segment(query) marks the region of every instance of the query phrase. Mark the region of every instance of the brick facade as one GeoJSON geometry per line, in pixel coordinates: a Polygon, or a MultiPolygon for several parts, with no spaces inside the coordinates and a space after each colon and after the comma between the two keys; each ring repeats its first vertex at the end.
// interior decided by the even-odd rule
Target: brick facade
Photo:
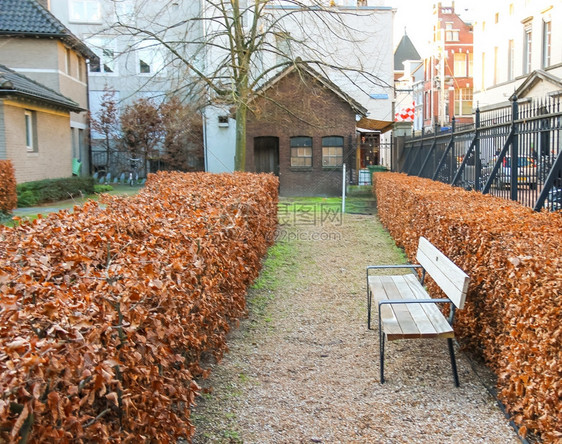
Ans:
{"type": "Polygon", "coordinates": [[[0,144],[5,150],[5,157],[11,160],[14,166],[17,183],[53,178],[68,177],[72,174],[69,113],[41,107],[31,103],[19,102],[11,100],[0,100],[0,115],[3,119],[4,132],[0,134],[2,138],[0,144]],[[26,147],[26,131],[24,114],[27,109],[35,114],[36,136],[36,152],[29,152],[26,147]]]}
{"type": "Polygon", "coordinates": [[[279,159],[278,171],[280,180],[280,194],[286,196],[334,196],[341,195],[342,183],[342,167],[329,167],[323,166],[322,142],[324,137],[337,136],[343,138],[343,162],[347,164],[348,168],[355,164],[355,138],[356,112],[343,98],[305,72],[292,71],[276,82],[266,90],[266,97],[261,97],[253,102],[247,120],[247,144],[246,171],[256,171],[254,152],[255,138],[262,137],[274,137],[278,139],[279,159]],[[291,166],[291,137],[312,137],[312,167],[291,166]]]}

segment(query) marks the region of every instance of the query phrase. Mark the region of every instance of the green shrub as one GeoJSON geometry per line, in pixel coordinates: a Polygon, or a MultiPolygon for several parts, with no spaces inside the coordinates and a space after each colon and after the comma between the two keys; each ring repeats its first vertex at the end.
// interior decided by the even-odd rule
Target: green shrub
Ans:
{"type": "Polygon", "coordinates": [[[38,204],[38,196],[33,192],[29,190],[25,190],[27,191],[24,191],[20,194],[18,194],[18,207],[27,207],[34,206],[38,204]]]}
{"type": "Polygon", "coordinates": [[[92,194],[94,193],[94,180],[90,177],[68,177],[70,178],[50,179],[23,183],[17,185],[18,203],[18,207],[32,206],[38,204],[63,200],[78,196],[92,194]]]}
{"type": "Polygon", "coordinates": [[[113,187],[110,185],[94,185],[94,192],[99,194],[100,193],[106,193],[112,191],[113,191],[113,187]]]}

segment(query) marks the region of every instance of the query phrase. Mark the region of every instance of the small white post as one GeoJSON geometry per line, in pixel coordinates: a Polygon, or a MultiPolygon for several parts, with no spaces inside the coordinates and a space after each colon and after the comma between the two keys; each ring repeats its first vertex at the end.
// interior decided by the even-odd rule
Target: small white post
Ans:
{"type": "Polygon", "coordinates": [[[345,212],[345,207],[346,187],[346,165],[344,162],[342,172],[342,214],[346,213],[345,212]]]}

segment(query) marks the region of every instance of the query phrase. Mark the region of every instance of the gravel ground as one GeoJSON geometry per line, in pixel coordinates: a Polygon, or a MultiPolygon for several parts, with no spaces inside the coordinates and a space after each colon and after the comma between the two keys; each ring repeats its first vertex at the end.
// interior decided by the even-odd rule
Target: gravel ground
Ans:
{"type": "Polygon", "coordinates": [[[521,442],[485,386],[481,375],[463,352],[457,355],[461,388],[454,387],[446,340],[425,340],[394,341],[387,343],[385,385],[379,383],[378,335],[376,329],[368,331],[366,325],[365,266],[376,263],[399,263],[404,258],[373,215],[346,215],[340,220],[287,220],[281,225],[280,242],[285,251],[284,260],[265,270],[267,274],[266,282],[249,293],[250,313],[233,331],[229,340],[230,351],[218,365],[214,363],[211,376],[200,383],[204,392],[193,411],[193,421],[197,428],[193,443],[515,443],[521,442]]]}

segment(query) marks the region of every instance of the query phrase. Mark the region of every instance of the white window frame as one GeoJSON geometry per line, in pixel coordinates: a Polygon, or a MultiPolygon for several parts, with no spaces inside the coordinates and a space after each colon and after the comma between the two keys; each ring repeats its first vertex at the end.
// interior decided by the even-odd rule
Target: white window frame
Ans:
{"type": "Polygon", "coordinates": [[[157,40],[144,40],[139,42],[137,50],[137,74],[144,76],[148,76],[161,75],[165,74],[165,65],[166,67],[163,48],[159,45],[157,40]],[[143,72],[140,62],[144,62],[149,69],[149,72],[143,72]]]}
{"type": "Polygon", "coordinates": [[[453,22],[448,22],[446,23],[445,34],[445,41],[459,41],[460,37],[460,31],[457,29],[453,29],[453,22]]]}
{"type": "Polygon", "coordinates": [[[101,4],[99,0],[69,0],[69,21],[72,23],[102,23],[101,4]]]}
{"type": "Polygon", "coordinates": [[[532,28],[530,24],[525,26],[524,30],[523,45],[523,74],[529,74],[532,69],[532,28]]]}
{"type": "Polygon", "coordinates": [[[454,77],[467,77],[468,57],[467,53],[461,52],[455,52],[453,58],[454,56],[454,77]]]}
{"type": "Polygon", "coordinates": [[[515,44],[513,39],[509,39],[511,40],[508,40],[508,48],[507,71],[507,79],[508,81],[512,81],[515,77],[515,44]]]}
{"type": "Polygon", "coordinates": [[[457,117],[470,116],[472,115],[473,99],[473,88],[459,88],[454,91],[454,115],[457,117]],[[466,103],[470,103],[470,110],[467,109],[467,114],[463,113],[464,104],[468,104],[466,103]]]}
{"type": "Polygon", "coordinates": [[[93,71],[91,61],[89,67],[89,75],[118,75],[117,62],[117,53],[115,45],[115,39],[110,37],[103,37],[95,36],[87,39],[88,45],[99,58],[99,70],[94,70],[93,71]],[[110,68],[107,70],[106,66],[110,68]]]}
{"type": "Polygon", "coordinates": [[[541,64],[542,68],[548,68],[551,64],[551,58],[552,36],[552,24],[550,20],[543,20],[542,39],[542,45],[541,64]]]}
{"type": "Polygon", "coordinates": [[[65,73],[70,76],[72,76],[71,67],[72,64],[71,59],[71,49],[67,47],[64,47],[65,65],[65,73]]]}
{"type": "Polygon", "coordinates": [[[36,134],[35,121],[35,116],[33,111],[29,110],[24,110],[25,128],[25,142],[26,148],[29,153],[33,152],[37,152],[36,134]]]}

